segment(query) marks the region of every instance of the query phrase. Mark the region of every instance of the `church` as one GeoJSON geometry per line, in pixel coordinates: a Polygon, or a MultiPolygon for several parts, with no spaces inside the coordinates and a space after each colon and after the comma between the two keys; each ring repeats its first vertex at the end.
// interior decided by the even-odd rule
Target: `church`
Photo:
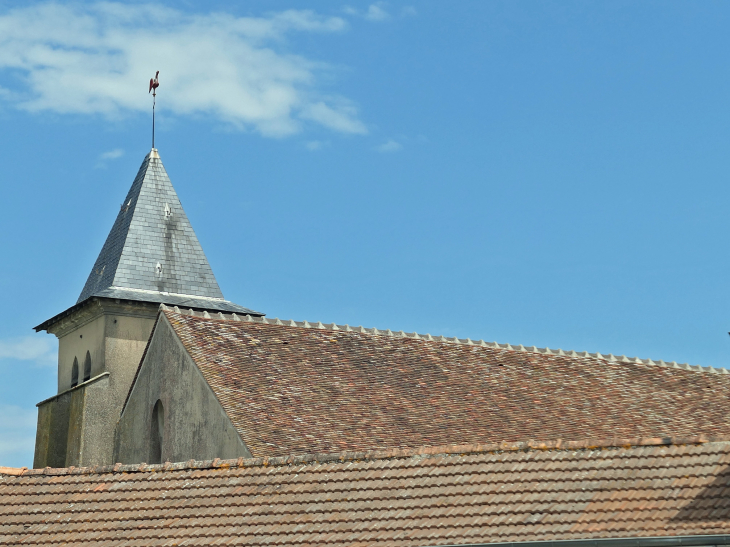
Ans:
{"type": "Polygon", "coordinates": [[[58,393],[39,403],[34,469],[0,468],[0,545],[78,544],[83,545],[301,545],[418,546],[498,544],[660,547],[730,545],[730,375],[727,370],[630,357],[529,347],[376,328],[274,318],[225,299],[158,154],[154,147],[144,159],[75,305],[35,327],[59,338],[58,393]]]}

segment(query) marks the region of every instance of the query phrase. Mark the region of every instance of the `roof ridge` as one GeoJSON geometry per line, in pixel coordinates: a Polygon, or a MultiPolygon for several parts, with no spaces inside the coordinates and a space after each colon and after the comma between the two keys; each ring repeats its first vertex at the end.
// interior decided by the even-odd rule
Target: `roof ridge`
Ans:
{"type": "Polygon", "coordinates": [[[166,462],[162,464],[121,464],[84,467],[54,468],[49,467],[37,469],[0,467],[0,475],[21,476],[52,475],[79,475],[90,474],[176,471],[190,469],[200,470],[257,467],[269,467],[369,460],[407,459],[417,457],[439,457],[444,456],[507,452],[599,450],[606,449],[628,449],[642,447],[697,445],[711,443],[730,443],[730,436],[714,437],[700,435],[691,437],[644,437],[629,439],[620,438],[596,440],[568,441],[560,439],[552,441],[534,441],[452,445],[426,446],[415,448],[404,448],[307,454],[293,454],[288,456],[243,458],[223,460],[219,458],[198,461],[192,459],[185,462],[166,462]]]}
{"type": "Polygon", "coordinates": [[[497,342],[474,341],[469,338],[462,339],[455,337],[433,336],[429,334],[407,333],[401,330],[394,332],[389,329],[383,330],[375,328],[353,327],[348,325],[326,324],[316,322],[285,320],[247,315],[242,316],[235,313],[223,313],[219,312],[213,315],[191,309],[182,311],[178,306],[171,307],[161,303],[160,310],[164,311],[214,320],[237,321],[251,322],[304,328],[351,332],[356,332],[366,334],[417,339],[432,342],[439,342],[487,347],[495,349],[591,359],[600,359],[612,363],[646,365],[690,371],[718,374],[730,374],[728,369],[709,366],[691,365],[686,363],[668,362],[661,360],[643,359],[636,357],[616,356],[609,354],[578,352],[571,350],[540,348],[533,346],[526,347],[522,345],[501,344],[497,342]]]}

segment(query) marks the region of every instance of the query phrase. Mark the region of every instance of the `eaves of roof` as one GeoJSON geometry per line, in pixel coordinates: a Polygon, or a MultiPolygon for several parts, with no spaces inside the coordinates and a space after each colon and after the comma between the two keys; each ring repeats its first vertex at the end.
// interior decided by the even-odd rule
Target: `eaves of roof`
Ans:
{"type": "Polygon", "coordinates": [[[201,313],[207,311],[246,314],[256,317],[261,317],[265,314],[244,307],[226,300],[190,296],[137,290],[111,288],[93,295],[34,327],[35,332],[46,330],[59,321],[73,314],[90,303],[96,301],[115,301],[119,303],[147,303],[155,305],[183,306],[185,308],[194,310],[201,313]]]}
{"type": "Polygon", "coordinates": [[[700,547],[720,545],[730,545],[730,535],[695,535],[693,536],[648,537],[613,538],[601,539],[579,540],[545,541],[509,542],[482,543],[440,546],[428,546],[432,547],[700,547]]]}

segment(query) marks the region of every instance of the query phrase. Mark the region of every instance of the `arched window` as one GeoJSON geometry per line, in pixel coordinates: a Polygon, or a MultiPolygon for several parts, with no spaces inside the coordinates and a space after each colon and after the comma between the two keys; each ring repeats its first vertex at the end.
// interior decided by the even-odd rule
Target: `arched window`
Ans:
{"type": "Polygon", "coordinates": [[[89,351],[87,351],[84,363],[84,373],[83,380],[84,382],[90,379],[91,377],[91,359],[89,351]]]}
{"type": "Polygon", "coordinates": [[[158,463],[162,463],[162,451],[164,432],[164,409],[161,401],[158,399],[154,406],[151,419],[150,452],[149,463],[153,464],[158,463]]]}
{"type": "Polygon", "coordinates": [[[76,357],[75,356],[72,367],[71,382],[71,387],[78,385],[79,369],[78,361],[76,357]]]}

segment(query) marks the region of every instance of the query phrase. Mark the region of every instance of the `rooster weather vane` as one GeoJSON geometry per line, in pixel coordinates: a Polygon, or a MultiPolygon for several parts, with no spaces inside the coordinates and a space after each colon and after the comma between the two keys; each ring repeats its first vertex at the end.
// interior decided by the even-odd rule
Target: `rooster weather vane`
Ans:
{"type": "Polygon", "coordinates": [[[152,141],[152,148],[155,149],[155,110],[156,94],[156,90],[159,86],[158,75],[159,77],[159,71],[157,71],[154,78],[151,78],[150,80],[148,93],[152,91],[153,99],[153,108],[152,141]]]}

